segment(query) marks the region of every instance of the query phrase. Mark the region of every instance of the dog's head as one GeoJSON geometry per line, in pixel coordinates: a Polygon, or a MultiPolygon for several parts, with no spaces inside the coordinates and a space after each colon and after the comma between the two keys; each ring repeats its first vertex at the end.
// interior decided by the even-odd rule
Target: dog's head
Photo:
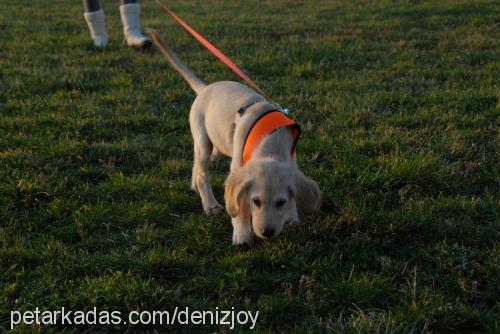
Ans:
{"type": "Polygon", "coordinates": [[[230,174],[225,183],[225,200],[228,213],[233,217],[239,216],[240,211],[250,211],[254,233],[261,238],[270,238],[278,235],[282,230],[285,222],[291,221],[297,214],[297,209],[305,214],[311,214],[319,207],[320,193],[318,186],[313,180],[306,176],[293,164],[269,160],[251,161],[243,167],[230,174]]]}

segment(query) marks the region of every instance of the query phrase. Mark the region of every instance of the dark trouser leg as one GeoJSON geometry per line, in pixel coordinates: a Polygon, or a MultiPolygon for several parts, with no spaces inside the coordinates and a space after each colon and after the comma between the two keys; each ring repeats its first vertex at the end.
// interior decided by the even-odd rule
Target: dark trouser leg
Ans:
{"type": "MultiPolygon", "coordinates": [[[[83,4],[85,9],[85,12],[92,12],[96,11],[100,9],[100,5],[99,0],[83,0],[83,4]]],[[[124,4],[131,4],[138,3],[138,1],[136,0],[121,0],[121,3],[124,4]]]]}
{"type": "Polygon", "coordinates": [[[99,0],[83,0],[83,4],[84,6],[85,12],[94,12],[99,10],[100,9],[100,5],[99,0]]]}

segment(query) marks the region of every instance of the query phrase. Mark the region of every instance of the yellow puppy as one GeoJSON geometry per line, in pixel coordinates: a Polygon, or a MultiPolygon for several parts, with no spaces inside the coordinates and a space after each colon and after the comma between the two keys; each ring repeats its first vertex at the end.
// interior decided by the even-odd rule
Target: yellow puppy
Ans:
{"type": "Polygon", "coordinates": [[[255,234],[262,238],[272,238],[282,231],[284,223],[290,221],[298,222],[297,210],[309,215],[319,207],[320,199],[320,192],[316,183],[301,172],[296,165],[294,150],[299,133],[298,126],[279,112],[279,107],[268,101],[261,95],[246,86],[236,82],[225,81],[217,82],[207,85],[192,73],[164,43],[157,35],[153,33],[153,40],[167,58],[170,63],[184,78],[196,93],[197,97],[192,105],[189,117],[191,130],[194,142],[194,162],[192,174],[192,188],[200,195],[204,211],[208,214],[217,214],[223,210],[216,200],[211,187],[208,170],[210,161],[224,155],[232,158],[229,176],[225,184],[225,199],[228,213],[232,216],[233,232],[233,244],[250,244],[252,240],[252,227],[255,234]],[[254,134],[257,127],[268,129],[254,134]],[[248,149],[250,138],[252,147],[248,149]]]}

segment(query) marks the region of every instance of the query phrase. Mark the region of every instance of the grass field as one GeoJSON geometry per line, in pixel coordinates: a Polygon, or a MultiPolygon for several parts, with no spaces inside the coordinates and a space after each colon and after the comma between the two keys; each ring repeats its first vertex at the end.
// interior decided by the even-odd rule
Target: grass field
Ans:
{"type": "MultiPolygon", "coordinates": [[[[175,305],[201,310],[232,308],[259,311],[256,333],[337,331],[374,333],[433,332],[500,332],[500,264],[499,187],[500,3],[493,1],[331,1],[167,1],[168,5],[240,65],[273,97],[290,110],[303,129],[298,156],[300,167],[319,183],[324,197],[321,212],[287,228],[280,237],[245,250],[232,247],[230,217],[205,217],[198,196],[190,191],[192,143],[187,116],[194,94],[158,52],[148,54],[123,46],[117,3],[103,1],[111,43],[105,50],[94,50],[85,25],[81,3],[61,0],[43,1],[0,0],[0,332],[10,330],[10,311],[69,308],[73,310],[172,310],[175,305]]],[[[197,74],[207,82],[238,79],[150,0],[143,0],[143,26],[157,29],[197,74]]],[[[34,326],[42,332],[171,330],[191,332],[230,332],[226,326],[97,326],[34,326]]],[[[221,199],[229,160],[223,160],[212,169],[217,198],[221,199]]],[[[31,327],[19,325],[13,332],[29,332],[31,327]]],[[[248,327],[238,326],[233,332],[246,332],[248,327]]]]}

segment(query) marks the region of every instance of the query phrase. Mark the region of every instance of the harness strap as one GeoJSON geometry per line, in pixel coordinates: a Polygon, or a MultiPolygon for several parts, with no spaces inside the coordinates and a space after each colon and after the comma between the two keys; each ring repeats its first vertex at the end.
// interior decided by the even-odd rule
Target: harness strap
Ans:
{"type": "Polygon", "coordinates": [[[291,151],[292,158],[295,155],[296,147],[301,131],[300,126],[291,119],[286,116],[282,111],[272,110],[260,116],[253,124],[247,136],[243,145],[242,162],[244,166],[251,158],[254,151],[260,142],[267,136],[278,129],[284,127],[289,127],[295,140],[291,151]]]}
{"type": "Polygon", "coordinates": [[[264,102],[267,100],[256,100],[243,107],[238,110],[238,112],[241,116],[242,115],[246,112],[246,110],[249,108],[254,105],[258,103],[264,102]]]}

